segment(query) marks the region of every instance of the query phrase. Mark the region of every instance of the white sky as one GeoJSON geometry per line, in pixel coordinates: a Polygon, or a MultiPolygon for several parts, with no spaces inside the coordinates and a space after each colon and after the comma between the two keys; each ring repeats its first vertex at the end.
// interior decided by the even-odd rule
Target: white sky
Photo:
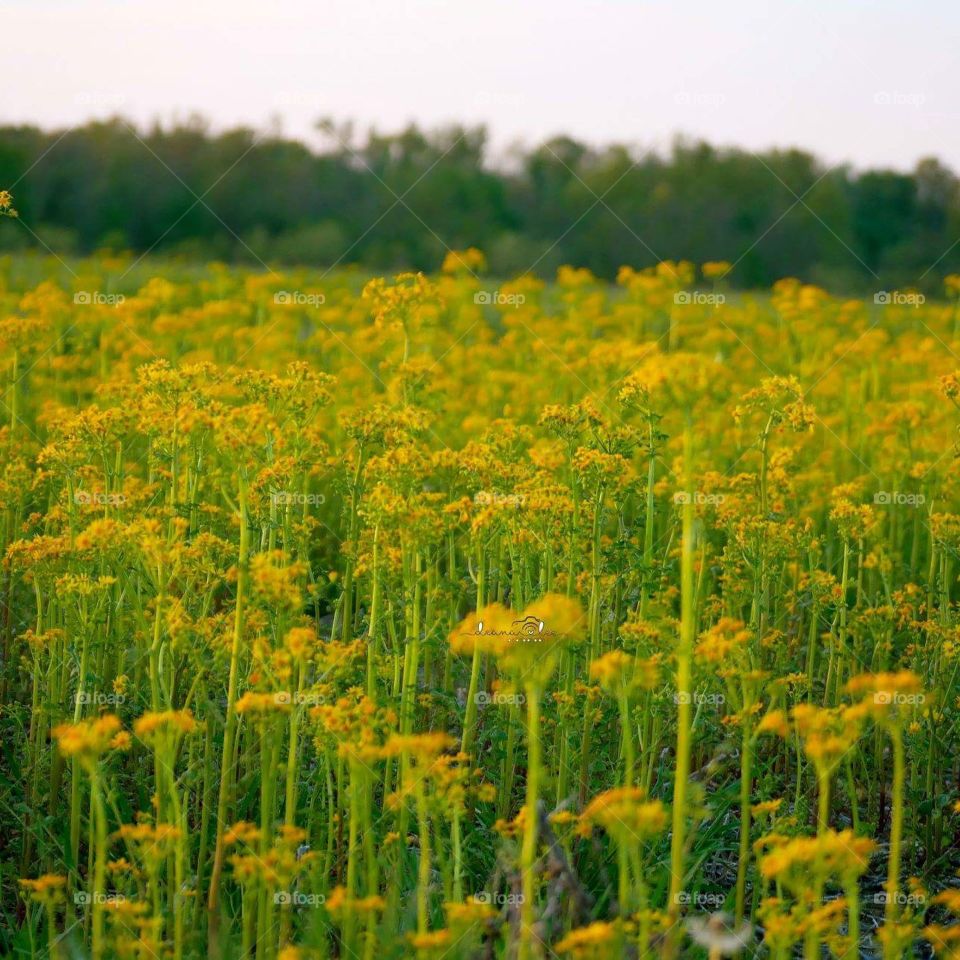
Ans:
{"type": "Polygon", "coordinates": [[[143,123],[201,113],[219,128],[241,123],[261,128],[279,114],[285,133],[318,143],[311,124],[321,115],[393,132],[411,119],[429,127],[448,122],[487,123],[499,149],[516,140],[529,145],[561,131],[595,144],[613,141],[664,148],[677,133],[750,149],[799,145],[832,162],[910,168],[919,157],[934,155],[960,171],[960,55],[960,4],[937,0],[736,0],[732,2],[609,0],[260,0],[0,0],[0,30],[4,48],[0,65],[0,123],[29,122],[52,128],[118,112],[143,123]]]}

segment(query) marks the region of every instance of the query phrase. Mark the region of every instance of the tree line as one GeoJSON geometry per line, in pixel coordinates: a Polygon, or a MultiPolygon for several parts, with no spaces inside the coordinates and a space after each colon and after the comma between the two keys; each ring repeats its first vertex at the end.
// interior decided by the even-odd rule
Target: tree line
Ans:
{"type": "Polygon", "coordinates": [[[0,126],[0,188],[11,187],[24,228],[0,231],[0,249],[45,245],[63,256],[107,249],[243,262],[318,266],[355,263],[372,270],[436,269],[448,248],[481,247],[495,275],[530,271],[548,277],[563,262],[587,267],[600,276],[614,278],[620,265],[645,266],[661,260],[730,261],[737,286],[757,288],[789,275],[849,293],[908,285],[935,291],[945,274],[960,271],[960,201],[955,174],[935,159],[922,159],[911,173],[828,166],[810,153],[797,149],[752,152],[677,139],[667,154],[643,153],[622,144],[596,148],[568,137],[556,137],[536,147],[494,158],[485,128],[406,129],[396,134],[356,134],[351,125],[320,121],[320,147],[247,128],[215,133],[200,119],[142,129],[116,118],[55,132],[28,126],[0,126]]]}

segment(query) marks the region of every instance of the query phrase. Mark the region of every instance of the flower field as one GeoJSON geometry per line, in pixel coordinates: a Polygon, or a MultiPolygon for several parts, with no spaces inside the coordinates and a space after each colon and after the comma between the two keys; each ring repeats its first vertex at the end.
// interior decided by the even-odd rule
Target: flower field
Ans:
{"type": "Polygon", "coordinates": [[[70,263],[24,257],[0,259],[2,585],[1,590],[0,955],[36,958],[487,958],[960,956],[960,689],[960,491],[956,470],[960,396],[960,278],[949,278],[941,300],[895,290],[851,301],[790,279],[759,295],[726,288],[727,263],[622,270],[615,286],[565,266],[553,281],[488,279],[479,250],[451,254],[436,273],[370,279],[353,270],[273,273],[106,256],[70,263]]]}

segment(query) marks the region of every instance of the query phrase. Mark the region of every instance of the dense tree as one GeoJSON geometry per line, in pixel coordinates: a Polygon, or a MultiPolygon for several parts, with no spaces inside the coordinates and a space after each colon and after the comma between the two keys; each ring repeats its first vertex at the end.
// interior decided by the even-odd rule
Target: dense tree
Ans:
{"type": "Polygon", "coordinates": [[[944,274],[960,270],[960,204],[955,175],[936,160],[922,160],[913,173],[829,169],[803,150],[771,151],[763,155],[677,140],[668,156],[641,153],[620,144],[596,149],[568,137],[556,137],[500,166],[492,162],[485,129],[450,127],[428,133],[412,125],[396,134],[370,133],[360,141],[352,125],[323,120],[316,125],[323,145],[315,151],[272,130],[237,129],[214,134],[202,118],[192,117],[176,125],[138,130],[121,118],[63,131],[44,131],[28,126],[0,128],[0,187],[12,186],[26,230],[4,232],[0,241],[9,247],[36,243],[33,234],[60,253],[85,253],[101,247],[269,263],[357,263],[381,270],[436,267],[448,247],[481,246],[495,272],[551,272],[563,261],[585,266],[608,278],[623,264],[646,266],[660,259],[727,260],[735,264],[733,279],[741,286],[764,286],[787,274],[852,292],[905,283],[922,276],[925,287],[935,290],[944,274]]]}

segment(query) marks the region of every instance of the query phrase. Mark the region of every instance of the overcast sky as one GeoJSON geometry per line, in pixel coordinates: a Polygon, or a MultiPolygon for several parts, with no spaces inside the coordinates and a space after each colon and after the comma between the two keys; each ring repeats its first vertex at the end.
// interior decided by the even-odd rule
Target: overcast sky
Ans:
{"type": "Polygon", "coordinates": [[[241,123],[260,128],[279,115],[285,133],[318,143],[311,123],[321,115],[390,131],[412,120],[428,126],[450,122],[487,123],[498,149],[516,140],[530,145],[561,131],[598,145],[610,140],[663,149],[677,133],[756,150],[772,146],[804,146],[832,163],[910,168],[919,157],[935,155],[960,171],[960,55],[960,4],[943,0],[734,0],[730,2],[607,0],[190,0],[1,0],[3,54],[0,63],[0,123],[29,122],[52,128],[118,112],[143,123],[201,113],[219,128],[241,123]]]}

